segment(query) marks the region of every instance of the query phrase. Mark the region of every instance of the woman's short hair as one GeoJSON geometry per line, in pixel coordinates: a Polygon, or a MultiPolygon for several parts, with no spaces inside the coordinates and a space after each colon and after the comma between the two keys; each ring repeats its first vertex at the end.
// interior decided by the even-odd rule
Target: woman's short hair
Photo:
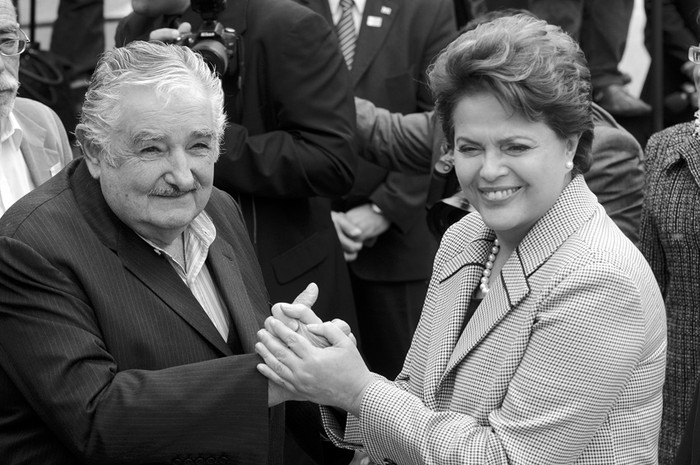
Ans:
{"type": "Polygon", "coordinates": [[[166,104],[177,90],[185,90],[194,98],[202,98],[202,104],[210,104],[214,113],[214,130],[218,141],[221,142],[226,124],[226,117],[224,111],[224,96],[220,80],[212,71],[199,54],[186,47],[154,41],[150,42],[134,41],[124,47],[108,50],[100,58],[86,93],[79,123],[76,127],[76,137],[83,148],[89,147],[96,151],[94,155],[99,157],[112,166],[118,166],[128,154],[123,153],[113,137],[121,114],[120,100],[130,87],[140,86],[152,88],[157,96],[166,104]]]}
{"type": "Polygon", "coordinates": [[[577,42],[559,28],[529,15],[517,14],[486,22],[460,36],[441,52],[429,73],[430,85],[436,101],[436,112],[440,118],[448,147],[452,150],[454,143],[454,111],[459,101],[465,96],[485,92],[492,94],[507,108],[511,108],[531,121],[543,122],[562,138],[581,134],[574,160],[574,172],[584,173],[590,168],[593,131],[590,74],[585,57],[577,42]]]}

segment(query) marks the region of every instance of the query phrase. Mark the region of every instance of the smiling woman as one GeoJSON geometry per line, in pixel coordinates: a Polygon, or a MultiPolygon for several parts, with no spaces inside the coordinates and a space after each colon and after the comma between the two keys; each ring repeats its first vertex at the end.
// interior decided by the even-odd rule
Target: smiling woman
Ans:
{"type": "Polygon", "coordinates": [[[528,16],[518,15],[489,21],[459,37],[440,54],[429,76],[459,181],[475,211],[447,230],[438,252],[422,316],[401,374],[393,382],[369,372],[350,339],[333,324],[308,324],[308,331],[327,338],[332,347],[315,347],[285,319],[294,316],[304,323],[316,322],[312,311],[301,303],[279,307],[286,315],[268,319],[256,348],[266,361],[258,369],[294,396],[329,406],[322,408],[327,432],[336,445],[364,450],[373,462],[411,464],[485,463],[494,464],[656,464],[666,349],[665,309],[654,276],[636,246],[613,224],[581,175],[589,168],[592,136],[590,77],[582,52],[574,40],[558,28],[528,16]],[[329,407],[348,411],[347,418],[329,407]]]}

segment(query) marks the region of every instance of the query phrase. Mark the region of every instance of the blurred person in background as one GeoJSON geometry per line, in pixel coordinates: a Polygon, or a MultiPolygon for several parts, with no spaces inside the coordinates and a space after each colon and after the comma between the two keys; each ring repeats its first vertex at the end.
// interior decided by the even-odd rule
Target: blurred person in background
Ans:
{"type": "Polygon", "coordinates": [[[33,100],[17,97],[19,82],[20,55],[29,48],[29,39],[19,27],[15,8],[11,0],[0,0],[0,216],[19,199],[60,171],[73,157],[66,130],[56,113],[44,104],[33,100]]]}
{"type": "MultiPolygon", "coordinates": [[[[698,421],[696,414],[689,414],[696,391],[700,366],[700,329],[698,308],[700,308],[700,288],[697,277],[700,273],[700,237],[698,226],[700,219],[700,113],[696,112],[695,119],[665,129],[651,136],[645,149],[645,166],[646,188],[640,234],[640,247],[656,276],[666,307],[668,323],[668,355],[664,393],[664,409],[659,444],[659,464],[673,465],[686,424],[691,430],[684,451],[688,453],[694,439],[697,445],[697,429],[692,429],[698,421]]],[[[700,86],[700,48],[691,46],[689,56],[694,59],[694,86],[700,86]]]]}

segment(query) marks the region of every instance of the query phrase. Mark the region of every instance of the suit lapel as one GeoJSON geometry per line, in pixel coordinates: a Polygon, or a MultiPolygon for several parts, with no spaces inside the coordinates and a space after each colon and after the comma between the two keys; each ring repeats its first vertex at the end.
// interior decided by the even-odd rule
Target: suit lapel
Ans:
{"type": "Polygon", "coordinates": [[[117,245],[117,253],[127,269],[205,339],[225,355],[232,355],[232,351],[226,343],[188,287],[182,281],[165,257],[156,254],[150,246],[123,224],[120,230],[117,245]]]}
{"type": "Polygon", "coordinates": [[[465,250],[446,262],[440,271],[438,289],[436,293],[439,297],[435,310],[436,320],[432,328],[432,333],[430,339],[428,369],[428,377],[426,393],[426,405],[437,405],[435,397],[439,391],[439,387],[446,373],[447,367],[461,333],[464,320],[474,290],[479,284],[484,263],[490,249],[492,240],[492,233],[484,230],[482,235],[466,246],[465,250]]]}
{"type": "Polygon", "coordinates": [[[500,275],[496,276],[492,283],[491,290],[486,296],[463,331],[455,348],[452,352],[444,373],[445,375],[455,368],[468,353],[481,342],[484,338],[529,292],[529,287],[519,255],[516,251],[503,266],[500,275]]]}
{"type": "Polygon", "coordinates": [[[263,327],[264,321],[268,315],[255,311],[256,307],[251,300],[245,286],[241,270],[235,259],[235,253],[231,245],[218,236],[209,248],[208,262],[211,268],[212,274],[226,306],[229,312],[229,317],[232,324],[230,329],[235,330],[239,338],[244,352],[252,354],[257,339],[256,335],[258,330],[263,327]]]}
{"type": "MultiPolygon", "coordinates": [[[[38,125],[30,119],[25,117],[20,111],[15,111],[15,116],[23,130],[22,141],[20,145],[20,150],[27,165],[32,181],[35,186],[39,186],[49,179],[54,174],[51,169],[61,162],[60,154],[57,151],[45,146],[46,129],[38,125]]],[[[56,172],[63,166],[58,165],[56,172]]]]}
{"type": "Polygon", "coordinates": [[[381,48],[391,29],[391,27],[398,13],[399,6],[395,1],[389,0],[367,0],[357,41],[351,74],[353,86],[356,86],[363,75],[367,70],[381,48]]]}

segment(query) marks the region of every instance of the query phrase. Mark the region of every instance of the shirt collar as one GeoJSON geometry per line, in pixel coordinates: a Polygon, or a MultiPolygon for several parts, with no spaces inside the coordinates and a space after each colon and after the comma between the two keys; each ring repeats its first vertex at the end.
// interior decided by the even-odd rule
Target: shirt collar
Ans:
{"type": "Polygon", "coordinates": [[[23,132],[13,112],[10,112],[9,117],[4,119],[0,122],[0,143],[4,143],[6,141],[11,138],[18,148],[23,138],[23,132]]]}
{"type": "MultiPolygon", "coordinates": [[[[366,3],[366,0],[353,0],[356,8],[362,16],[363,15],[366,3]]],[[[332,14],[336,12],[339,8],[340,0],[328,0],[329,6],[332,14]]]]}
{"type": "MultiPolygon", "coordinates": [[[[184,234],[185,241],[187,244],[189,237],[194,238],[200,242],[207,250],[216,237],[216,229],[210,216],[204,210],[198,214],[193,220],[185,229],[184,234]]],[[[168,254],[164,249],[145,237],[138,235],[146,242],[153,247],[157,254],[168,254]]]]}

